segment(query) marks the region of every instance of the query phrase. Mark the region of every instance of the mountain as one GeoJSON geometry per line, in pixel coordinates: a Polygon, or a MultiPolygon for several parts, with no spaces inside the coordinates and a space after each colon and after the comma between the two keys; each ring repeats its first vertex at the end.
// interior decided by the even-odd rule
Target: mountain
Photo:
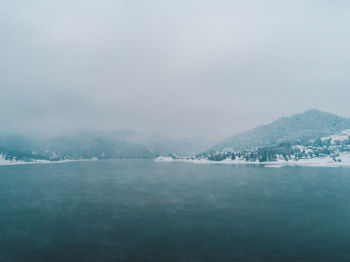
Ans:
{"type": "Polygon", "coordinates": [[[8,135],[4,135],[0,136],[0,159],[11,161],[25,161],[46,160],[59,161],[57,160],[94,159],[149,159],[154,158],[162,154],[167,155],[170,153],[183,156],[187,156],[206,149],[209,144],[203,143],[177,139],[177,140],[158,135],[147,135],[130,130],[117,130],[111,131],[89,130],[80,132],[53,137],[36,137],[8,135]]]}
{"type": "Polygon", "coordinates": [[[350,128],[326,137],[323,137],[293,144],[287,142],[283,142],[277,145],[273,145],[242,150],[232,150],[224,149],[223,151],[207,152],[200,153],[193,157],[185,159],[177,158],[175,156],[163,157],[158,157],[156,161],[193,161],[201,163],[206,163],[210,162],[232,164],[258,164],[278,166],[292,165],[315,166],[350,166],[350,128]]]}
{"type": "Polygon", "coordinates": [[[281,167],[287,165],[324,166],[350,166],[350,119],[341,117],[336,115],[316,110],[309,110],[304,113],[282,118],[267,125],[258,127],[247,132],[236,135],[228,138],[211,149],[195,155],[189,158],[179,158],[173,155],[166,157],[158,157],[156,161],[186,161],[198,163],[205,163],[246,164],[261,164],[267,166],[281,167]]]}
{"type": "Polygon", "coordinates": [[[47,139],[41,142],[41,149],[43,150],[59,152],[69,158],[81,158],[116,159],[145,158],[152,158],[156,155],[144,146],[139,144],[130,142],[107,135],[103,133],[91,132],[86,131],[75,134],[55,137],[47,139]]]}
{"type": "Polygon", "coordinates": [[[164,135],[154,134],[151,135],[133,131],[131,130],[113,130],[111,131],[94,131],[95,134],[107,136],[117,140],[129,142],[134,144],[138,144],[145,147],[155,155],[166,155],[170,153],[182,156],[189,156],[194,154],[206,150],[210,146],[214,144],[210,141],[197,137],[193,138],[181,139],[176,139],[168,137],[164,135]]]}
{"type": "Polygon", "coordinates": [[[232,136],[224,140],[209,150],[210,151],[223,151],[224,149],[241,150],[248,150],[261,147],[277,145],[283,142],[289,142],[294,144],[331,135],[346,129],[350,129],[350,119],[338,116],[333,114],[313,109],[300,114],[296,114],[290,117],[285,117],[275,121],[270,124],[258,127],[243,133],[232,136]]]}
{"type": "Polygon", "coordinates": [[[80,132],[75,134],[46,138],[36,138],[24,136],[0,136],[0,155],[6,160],[19,160],[23,161],[44,160],[54,160],[52,161],[71,159],[105,159],[154,158],[156,155],[142,145],[116,139],[112,137],[100,134],[88,132],[80,132]]]}

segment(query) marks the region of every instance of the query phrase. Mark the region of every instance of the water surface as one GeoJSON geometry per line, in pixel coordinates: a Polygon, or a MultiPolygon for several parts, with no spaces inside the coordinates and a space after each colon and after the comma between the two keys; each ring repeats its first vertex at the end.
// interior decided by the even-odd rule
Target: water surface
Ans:
{"type": "Polygon", "coordinates": [[[115,160],[109,161],[75,162],[59,164],[8,166],[0,166],[0,262],[27,261],[240,261],[350,261],[350,168],[311,168],[301,167],[265,168],[257,166],[204,165],[181,163],[161,163],[139,160],[115,160]]]}

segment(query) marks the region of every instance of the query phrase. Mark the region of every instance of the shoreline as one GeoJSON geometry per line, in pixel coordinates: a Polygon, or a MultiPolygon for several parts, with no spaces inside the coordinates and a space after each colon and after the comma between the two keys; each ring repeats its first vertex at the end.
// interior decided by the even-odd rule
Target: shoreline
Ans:
{"type": "Polygon", "coordinates": [[[174,159],[170,157],[159,157],[154,160],[157,162],[165,162],[163,163],[180,162],[194,164],[207,164],[230,165],[259,165],[263,166],[267,168],[279,168],[289,166],[315,167],[350,167],[350,154],[346,154],[345,159],[347,161],[337,162],[333,161],[333,159],[329,157],[319,158],[302,159],[297,161],[293,160],[285,161],[287,160],[281,160],[265,162],[250,162],[243,160],[234,160],[228,159],[220,161],[213,161],[205,159],[190,159],[182,158],[174,159]]]}
{"type": "Polygon", "coordinates": [[[98,160],[92,159],[87,159],[69,160],[60,160],[56,161],[44,160],[28,161],[14,161],[2,159],[0,159],[0,166],[10,166],[21,165],[25,165],[44,164],[59,164],[71,162],[77,162],[92,161],[96,161],[98,160]]]}
{"type": "MultiPolygon", "coordinates": [[[[293,160],[285,161],[286,160],[281,160],[265,162],[250,162],[243,160],[234,160],[228,159],[220,161],[213,161],[205,159],[200,159],[178,158],[174,159],[170,157],[164,157],[160,156],[152,160],[155,162],[172,163],[204,164],[215,165],[257,165],[269,168],[296,167],[350,167],[350,155],[349,153],[345,162],[334,162],[333,159],[328,157],[324,158],[318,158],[302,159],[297,161],[293,160]]],[[[98,159],[85,159],[69,160],[71,159],[55,161],[45,160],[39,160],[27,162],[25,161],[15,161],[0,159],[0,166],[30,165],[39,164],[59,164],[71,162],[79,162],[94,161],[98,161],[98,159]]]]}

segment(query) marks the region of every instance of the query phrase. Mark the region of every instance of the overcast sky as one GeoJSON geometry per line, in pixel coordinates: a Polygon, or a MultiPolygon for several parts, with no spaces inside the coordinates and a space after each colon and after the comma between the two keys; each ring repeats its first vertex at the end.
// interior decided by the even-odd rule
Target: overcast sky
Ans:
{"type": "Polygon", "coordinates": [[[122,129],[126,128],[149,133],[163,133],[175,137],[188,137],[200,135],[209,138],[220,139],[281,117],[314,108],[350,117],[350,1],[332,0],[297,1],[241,0],[214,1],[196,0],[152,0],[148,1],[86,0],[16,1],[0,0],[0,132],[42,132],[57,133],[78,129],[92,128],[103,129],[122,129]]]}

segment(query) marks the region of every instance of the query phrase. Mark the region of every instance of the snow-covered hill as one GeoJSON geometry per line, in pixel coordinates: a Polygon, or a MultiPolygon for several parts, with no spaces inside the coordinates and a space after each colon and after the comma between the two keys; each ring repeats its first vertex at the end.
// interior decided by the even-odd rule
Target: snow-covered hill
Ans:
{"type": "Polygon", "coordinates": [[[211,151],[221,151],[228,148],[235,150],[247,150],[259,147],[278,145],[278,144],[283,142],[296,143],[301,143],[313,139],[329,136],[347,129],[350,129],[350,119],[313,109],[300,114],[296,114],[290,117],[285,117],[275,121],[270,124],[258,127],[243,133],[235,135],[224,140],[212,148],[211,151]]]}
{"type": "MultiPolygon", "coordinates": [[[[277,121],[268,126],[257,128],[245,134],[240,135],[244,138],[240,141],[233,141],[230,145],[226,144],[222,144],[209,151],[200,153],[191,158],[177,158],[173,155],[157,158],[157,161],[185,161],[195,163],[211,163],[234,164],[261,164],[269,166],[297,165],[318,166],[350,166],[350,128],[347,128],[347,119],[316,111],[306,113],[277,121]],[[252,133],[256,133],[259,130],[275,130],[258,136],[264,141],[256,144],[262,145],[253,147],[254,142],[256,138],[250,141],[248,138],[252,133]],[[290,123],[303,122],[303,131],[295,132],[295,128],[289,128],[290,123]],[[242,141],[248,141],[247,146],[243,146],[242,141]],[[276,131],[276,126],[280,126],[280,132],[276,131]],[[320,123],[324,123],[325,127],[319,127],[320,123]],[[286,127],[280,125],[281,123],[287,123],[286,127]],[[228,147],[239,144],[242,146],[234,147],[228,147]],[[306,124],[306,118],[311,122],[306,124]],[[320,129],[313,131],[312,127],[320,129]],[[273,135],[275,139],[269,140],[273,135]],[[311,114],[314,118],[309,118],[311,114]],[[333,132],[330,130],[338,130],[333,132]]],[[[241,136],[235,136],[238,140],[241,136]]]]}

